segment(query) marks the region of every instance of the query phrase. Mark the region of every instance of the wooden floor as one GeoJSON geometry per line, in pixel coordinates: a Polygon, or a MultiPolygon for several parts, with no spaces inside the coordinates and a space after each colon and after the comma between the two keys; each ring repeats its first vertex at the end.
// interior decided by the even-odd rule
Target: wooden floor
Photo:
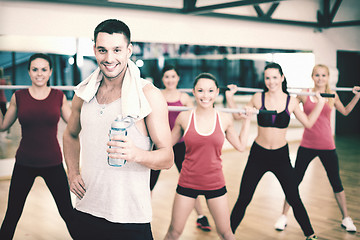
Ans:
{"type": "MultiPolygon", "coordinates": [[[[288,218],[289,222],[285,231],[281,232],[275,231],[273,226],[281,212],[284,195],[276,178],[272,174],[266,173],[261,181],[243,220],[236,233],[236,239],[253,240],[290,240],[304,239],[301,229],[291,213],[288,218]]],[[[306,207],[314,229],[320,240],[360,240],[360,233],[350,234],[340,227],[341,221],[341,215],[335,200],[325,172],[319,159],[315,159],[310,165],[300,189],[301,196],[306,207]]],[[[65,240],[70,239],[64,223],[58,213],[52,197],[43,180],[38,177],[28,197],[24,211],[16,229],[15,240],[65,240]]],[[[360,231],[360,138],[345,138],[337,137],[336,142],[340,159],[341,175],[347,196],[348,210],[356,225],[360,231]]],[[[178,177],[177,169],[174,167],[169,170],[162,172],[152,195],[153,211],[152,231],[155,239],[163,239],[169,226],[173,199],[178,177]]],[[[238,194],[241,176],[247,160],[248,152],[240,153],[232,150],[228,150],[223,152],[223,168],[227,185],[230,209],[232,209],[238,194]]],[[[203,232],[195,227],[196,215],[194,211],[190,216],[181,239],[188,240],[202,240],[219,239],[214,228],[215,226],[207,208],[205,200],[201,197],[202,205],[213,229],[211,232],[203,232]]],[[[7,199],[10,181],[4,178],[0,183],[0,222],[4,217],[7,205],[7,199]]],[[[298,142],[290,143],[291,160],[295,159],[298,142]]],[[[11,140],[1,140],[0,145],[2,150],[11,149],[11,140]]]]}

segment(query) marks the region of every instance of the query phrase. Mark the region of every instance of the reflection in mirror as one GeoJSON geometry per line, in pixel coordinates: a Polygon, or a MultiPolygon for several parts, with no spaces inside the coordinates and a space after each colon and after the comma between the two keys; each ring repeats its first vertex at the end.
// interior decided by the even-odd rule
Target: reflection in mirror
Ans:
{"type": "MultiPolygon", "coordinates": [[[[153,82],[155,86],[162,88],[161,77],[161,70],[167,64],[176,65],[182,78],[178,86],[180,88],[192,88],[193,79],[201,72],[210,72],[218,79],[221,86],[225,86],[229,84],[235,84],[241,87],[259,88],[263,88],[263,69],[267,62],[275,61],[281,65],[288,80],[288,85],[298,87],[311,87],[311,70],[314,64],[314,55],[308,51],[276,49],[256,48],[247,48],[231,46],[214,46],[179,44],[156,43],[140,42],[133,42],[133,54],[131,58],[140,68],[142,77],[147,79],[153,82]]],[[[91,39],[76,39],[75,42],[77,46],[77,52],[71,56],[67,50],[64,54],[59,53],[62,49],[53,49],[57,53],[48,52],[54,63],[54,67],[53,74],[49,82],[50,86],[72,86],[76,85],[88,76],[95,70],[97,66],[96,61],[92,53],[93,45],[91,39]]],[[[4,76],[7,76],[12,85],[29,85],[30,81],[27,71],[27,63],[28,59],[33,52],[0,51],[0,66],[4,71],[4,76]]],[[[6,90],[6,96],[9,101],[13,90],[6,90]]],[[[67,91],[67,97],[70,99],[73,95],[72,91],[67,91]]]]}

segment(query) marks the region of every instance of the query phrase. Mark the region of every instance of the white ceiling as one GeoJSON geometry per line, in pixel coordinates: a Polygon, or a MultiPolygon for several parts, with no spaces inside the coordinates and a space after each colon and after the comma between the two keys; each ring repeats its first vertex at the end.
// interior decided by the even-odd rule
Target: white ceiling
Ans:
{"type": "Polygon", "coordinates": [[[97,6],[125,8],[137,9],[147,11],[151,11],[168,12],[176,14],[191,14],[246,20],[305,26],[316,28],[326,28],[348,26],[360,26],[360,0],[244,0],[240,1],[230,0],[24,0],[27,1],[50,2],[97,6]],[[193,8],[186,10],[186,6],[190,6],[194,4],[193,8]],[[266,16],[268,12],[270,16],[266,16]],[[325,19],[325,21],[320,20],[325,19]]]}

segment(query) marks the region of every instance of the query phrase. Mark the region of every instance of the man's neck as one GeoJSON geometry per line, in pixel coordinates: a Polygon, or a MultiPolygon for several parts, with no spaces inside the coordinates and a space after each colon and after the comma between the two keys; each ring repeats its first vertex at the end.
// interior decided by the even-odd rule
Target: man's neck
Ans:
{"type": "Polygon", "coordinates": [[[122,78],[120,82],[118,81],[113,81],[116,79],[109,80],[104,77],[100,84],[100,85],[96,94],[96,97],[99,104],[108,104],[116,100],[121,97],[121,92],[123,80],[122,78]]]}

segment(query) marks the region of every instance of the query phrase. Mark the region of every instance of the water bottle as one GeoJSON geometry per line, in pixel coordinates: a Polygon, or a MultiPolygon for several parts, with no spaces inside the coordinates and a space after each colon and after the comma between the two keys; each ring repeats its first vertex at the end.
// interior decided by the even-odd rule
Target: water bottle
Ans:
{"type": "MultiPolygon", "coordinates": [[[[127,117],[123,118],[119,116],[112,122],[111,127],[109,133],[109,138],[111,139],[113,136],[118,135],[122,135],[127,136],[127,129],[131,127],[134,123],[133,119],[131,117],[127,117]]],[[[118,167],[122,167],[126,162],[127,161],[123,159],[113,158],[108,157],[108,164],[111,166],[118,167]]],[[[116,148],[118,147],[114,147],[110,146],[110,148],[116,148]]]]}

